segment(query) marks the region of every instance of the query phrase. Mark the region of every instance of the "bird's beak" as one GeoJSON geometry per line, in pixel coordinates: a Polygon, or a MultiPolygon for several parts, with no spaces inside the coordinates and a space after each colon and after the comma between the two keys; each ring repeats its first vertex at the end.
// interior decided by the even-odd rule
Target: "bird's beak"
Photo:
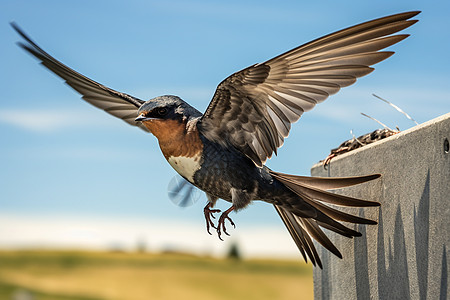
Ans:
{"type": "Polygon", "coordinates": [[[144,121],[152,118],[149,118],[145,117],[144,113],[141,113],[135,120],[136,122],[140,121],[144,121]]]}

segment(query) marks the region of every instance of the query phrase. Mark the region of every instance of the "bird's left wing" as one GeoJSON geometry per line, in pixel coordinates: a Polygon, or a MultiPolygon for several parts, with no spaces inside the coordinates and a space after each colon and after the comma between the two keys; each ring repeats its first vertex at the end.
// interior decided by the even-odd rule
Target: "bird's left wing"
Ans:
{"type": "Polygon", "coordinates": [[[256,165],[261,167],[283,143],[284,139],[289,133],[291,124],[297,121],[304,112],[310,110],[343,87],[353,84],[358,78],[368,74],[374,69],[370,66],[390,57],[394,53],[381,50],[406,38],[406,34],[391,35],[414,24],[417,20],[408,20],[420,12],[407,12],[370,21],[330,34],[289,51],[265,62],[251,66],[230,76],[220,83],[210,104],[197,125],[205,137],[212,141],[236,148],[252,160],[256,165]]]}
{"type": "Polygon", "coordinates": [[[148,131],[146,127],[140,122],[134,122],[139,108],[145,101],[139,99],[124,93],[116,91],[86,77],[58,61],[42,49],[25,34],[14,22],[10,24],[24,39],[27,43],[18,42],[19,46],[40,60],[42,65],[63,79],[68,85],[81,94],[83,99],[87,102],[101,109],[110,114],[123,120],[131,125],[139,127],[144,130],[148,131]]]}

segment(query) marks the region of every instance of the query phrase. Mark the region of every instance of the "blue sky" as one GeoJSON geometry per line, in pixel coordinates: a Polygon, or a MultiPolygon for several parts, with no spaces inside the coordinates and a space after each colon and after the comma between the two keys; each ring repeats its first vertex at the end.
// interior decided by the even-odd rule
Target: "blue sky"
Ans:
{"type": "MultiPolygon", "coordinates": [[[[286,1],[282,2],[266,1],[75,1],[5,1],[0,2],[0,34],[2,38],[0,80],[2,87],[0,106],[0,185],[0,215],[9,220],[29,220],[31,226],[43,218],[59,220],[66,216],[75,222],[84,218],[116,220],[143,220],[190,224],[214,243],[220,243],[216,238],[205,235],[202,211],[204,199],[188,209],[177,208],[167,198],[167,185],[175,173],[161,155],[155,138],[83,102],[77,94],[14,44],[20,38],[7,23],[14,20],[43,48],[64,63],[83,74],[114,89],[131,94],[145,100],[164,94],[177,94],[202,112],[207,107],[218,83],[229,75],[254,63],[261,62],[315,38],[364,21],[403,11],[422,10],[417,24],[405,31],[412,36],[391,49],[397,52],[394,56],[376,66],[376,71],[342,91],[303,116],[293,129],[278,155],[268,162],[269,167],[287,173],[308,175],[311,165],[327,156],[330,150],[351,137],[350,130],[357,136],[379,128],[378,124],[361,116],[360,111],[370,115],[391,127],[410,128],[413,124],[397,112],[370,94],[375,93],[395,103],[421,123],[450,111],[450,35],[450,1],[286,1]]],[[[262,226],[285,230],[271,206],[258,203],[233,216],[238,226],[232,233],[262,226]]],[[[174,233],[174,240],[181,238],[174,233]]]]}

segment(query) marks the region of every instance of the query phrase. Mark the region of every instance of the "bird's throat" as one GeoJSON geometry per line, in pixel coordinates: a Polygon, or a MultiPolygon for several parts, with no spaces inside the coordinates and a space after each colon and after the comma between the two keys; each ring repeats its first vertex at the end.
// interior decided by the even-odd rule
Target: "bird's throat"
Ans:
{"type": "Polygon", "coordinates": [[[171,157],[192,157],[197,156],[203,151],[203,145],[200,139],[199,134],[196,128],[191,128],[187,131],[186,123],[175,120],[152,120],[143,123],[158,140],[162,152],[167,160],[171,157]]]}

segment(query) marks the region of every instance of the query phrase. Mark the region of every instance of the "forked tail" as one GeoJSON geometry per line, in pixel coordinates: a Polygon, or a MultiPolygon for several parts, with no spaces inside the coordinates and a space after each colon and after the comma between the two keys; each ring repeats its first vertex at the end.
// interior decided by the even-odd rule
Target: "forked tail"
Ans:
{"type": "Polygon", "coordinates": [[[341,221],[360,224],[378,224],[375,221],[363,218],[346,213],[326,205],[323,203],[328,203],[340,206],[349,207],[361,207],[380,206],[378,202],[363,200],[328,192],[325,190],[342,188],[363,183],[379,178],[381,174],[353,177],[332,178],[324,177],[310,177],[291,175],[270,171],[271,175],[277,179],[307,203],[317,210],[317,216],[313,218],[308,218],[300,217],[301,212],[296,213],[295,204],[288,208],[284,206],[274,205],[276,209],[286,226],[305,260],[309,257],[313,265],[322,268],[322,263],[313,243],[313,239],[317,240],[321,245],[340,258],[342,258],[341,253],[328,238],[322,230],[321,227],[325,228],[350,238],[362,235],[358,232],[347,227],[336,221],[341,221]]]}

